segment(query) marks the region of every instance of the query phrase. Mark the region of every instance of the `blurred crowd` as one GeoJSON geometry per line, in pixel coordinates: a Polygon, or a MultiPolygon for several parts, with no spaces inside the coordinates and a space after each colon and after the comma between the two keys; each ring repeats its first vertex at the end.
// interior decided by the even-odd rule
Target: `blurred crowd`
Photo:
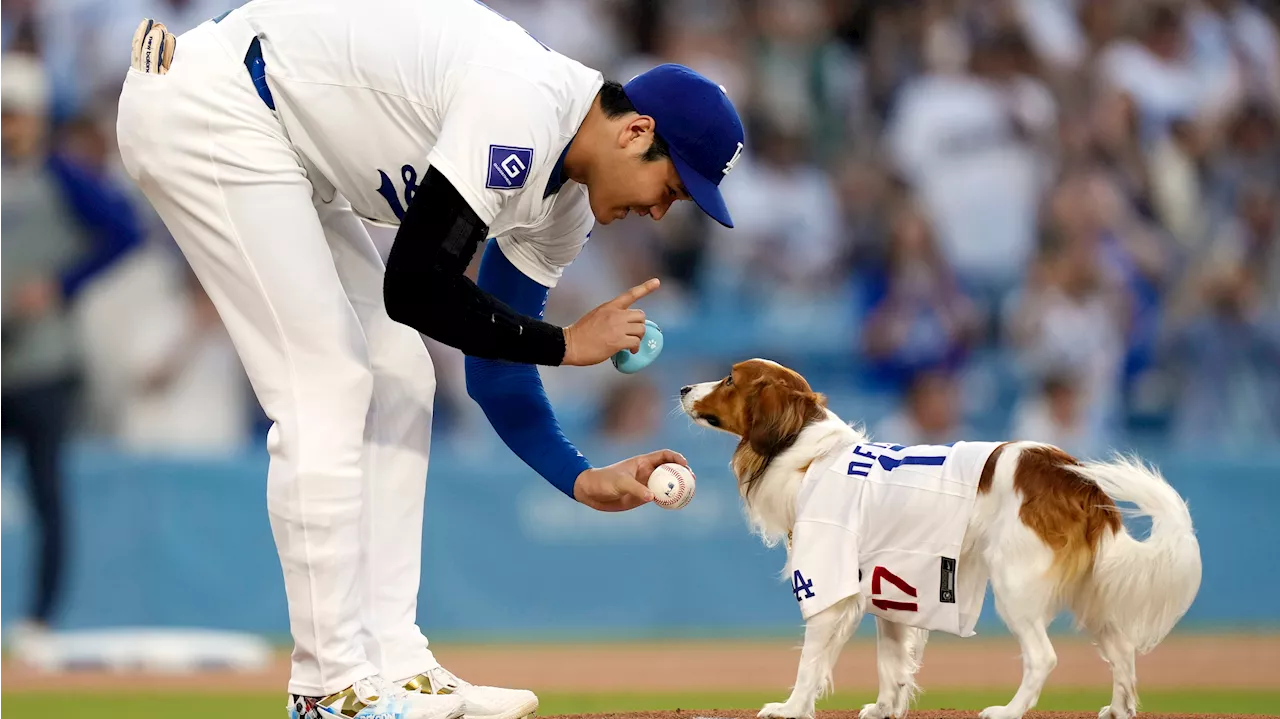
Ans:
{"type": "MultiPolygon", "coordinates": [[[[737,227],[726,231],[690,206],[675,207],[660,224],[639,217],[599,228],[550,298],[548,319],[566,324],[629,285],[660,275],[665,285],[646,307],[663,325],[691,329],[697,346],[673,347],[652,371],[624,377],[608,366],[543,371],[548,391],[575,441],[645,442],[673,420],[666,387],[721,376],[743,345],[728,341],[729,330],[787,327],[785,361],[805,372],[845,418],[868,421],[874,436],[903,444],[1011,437],[1051,441],[1084,455],[1101,453],[1145,429],[1169,447],[1212,446],[1216,452],[1280,446],[1280,4],[1275,0],[489,0],[544,43],[621,81],[663,60],[689,64],[723,85],[747,121],[747,149],[723,187],[737,227]]],[[[70,438],[91,438],[137,453],[216,457],[264,442],[266,423],[220,320],[159,220],[121,170],[115,148],[115,108],[138,19],[153,17],[180,34],[243,0],[2,0],[1,110],[3,436],[21,450],[38,526],[35,594],[28,614],[36,627],[50,618],[62,583],[65,534],[61,476],[70,438]]],[[[467,394],[459,353],[428,341],[438,374],[437,441],[452,449],[492,434],[467,394]]],[[[372,230],[384,251],[394,235],[372,230]]]]}
{"type": "MultiPolygon", "coordinates": [[[[1086,454],[1106,448],[1114,435],[1155,416],[1162,437],[1253,447],[1280,437],[1280,3],[1254,0],[490,0],[544,43],[621,81],[663,60],[688,64],[722,83],[747,120],[748,149],[723,187],[738,227],[726,231],[689,207],[677,207],[660,224],[638,217],[598,229],[551,299],[549,318],[565,323],[637,280],[660,275],[663,321],[697,325],[713,307],[732,307],[710,324],[804,315],[805,308],[834,302],[850,325],[842,381],[896,398],[870,429],[897,442],[946,441],[970,435],[966,379],[977,363],[996,363],[1017,381],[1001,433],[1053,441],[1086,454]]],[[[219,453],[262,440],[264,420],[218,318],[155,215],[120,170],[114,146],[114,112],[137,20],[152,16],[180,33],[240,3],[236,0],[3,0],[3,411],[6,436],[23,442],[35,474],[55,473],[66,436],[98,437],[141,452],[219,453]]],[[[590,401],[590,425],[609,438],[638,439],[657,431],[668,414],[667,393],[646,376],[622,377],[606,366],[598,371],[544,372],[553,400],[590,401]]],[[[440,431],[465,434],[484,421],[466,395],[460,356],[429,342],[438,367],[440,431]]],[[[823,335],[823,315],[815,316],[811,336],[823,335]]]]}

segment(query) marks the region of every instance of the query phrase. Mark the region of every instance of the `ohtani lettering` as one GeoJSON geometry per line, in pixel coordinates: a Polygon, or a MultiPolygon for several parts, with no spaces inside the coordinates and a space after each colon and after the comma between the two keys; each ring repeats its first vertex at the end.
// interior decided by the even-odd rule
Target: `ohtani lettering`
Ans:
{"type": "MultiPolygon", "coordinates": [[[[873,443],[855,446],[852,453],[865,460],[854,460],[850,462],[847,471],[847,476],[856,476],[867,477],[874,464],[878,463],[885,472],[890,472],[902,465],[933,466],[941,466],[946,463],[947,453],[935,454],[909,455],[897,457],[892,455],[909,448],[904,446],[884,443],[873,443]]],[[[923,447],[935,450],[950,448],[952,444],[945,445],[927,445],[923,447]]]]}

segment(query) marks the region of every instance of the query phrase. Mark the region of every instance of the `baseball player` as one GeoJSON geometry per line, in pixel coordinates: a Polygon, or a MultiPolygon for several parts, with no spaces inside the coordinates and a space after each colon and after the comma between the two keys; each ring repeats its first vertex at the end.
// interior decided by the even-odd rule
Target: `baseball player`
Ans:
{"type": "Polygon", "coordinates": [[[533,692],[471,685],[439,666],[416,622],[424,498],[435,378],[420,332],[468,354],[468,386],[511,449],[566,495],[598,510],[627,510],[653,499],[644,484],[655,465],[685,460],[667,449],[595,468],[562,436],[538,379],[536,365],[593,365],[624,349],[636,350],[645,331],[644,313],[630,305],[659,286],[656,279],[635,287],[564,328],[542,321],[545,299],[594,226],[636,213],[660,219],[675,200],[691,200],[722,225],[733,226],[718,187],[743,150],[743,126],[722,88],[684,67],[661,65],[622,86],[545,47],[519,27],[475,0],[255,0],[175,38],[149,19],[140,26],[119,103],[118,136],[123,163],[172,233],[230,332],[261,405],[271,419],[266,503],[284,575],[294,647],[289,691],[290,717],[373,716],[403,719],[518,719],[537,709],[533,692]],[[360,220],[399,227],[385,265],[360,220]],[[488,237],[477,285],[463,272],[488,237]]]}

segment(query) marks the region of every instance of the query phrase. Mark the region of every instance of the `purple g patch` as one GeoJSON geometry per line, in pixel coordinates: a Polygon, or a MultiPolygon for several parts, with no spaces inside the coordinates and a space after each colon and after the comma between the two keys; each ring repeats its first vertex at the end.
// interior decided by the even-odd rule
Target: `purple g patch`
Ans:
{"type": "Polygon", "coordinates": [[[524,186],[529,174],[533,159],[533,150],[529,148],[495,145],[489,147],[489,167],[486,189],[519,189],[524,186]]]}

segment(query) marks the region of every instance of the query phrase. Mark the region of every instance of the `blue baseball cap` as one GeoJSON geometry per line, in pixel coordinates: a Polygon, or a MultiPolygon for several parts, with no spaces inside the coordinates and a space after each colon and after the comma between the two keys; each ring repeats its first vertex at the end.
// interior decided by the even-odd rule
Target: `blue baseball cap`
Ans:
{"type": "Polygon", "coordinates": [[[687,192],[704,212],[724,226],[732,228],[733,223],[719,187],[721,180],[734,168],[744,148],[744,129],[738,114],[722,87],[689,68],[678,64],[662,64],[636,76],[624,86],[625,93],[638,112],[654,118],[657,132],[669,146],[672,162],[687,192]]]}

